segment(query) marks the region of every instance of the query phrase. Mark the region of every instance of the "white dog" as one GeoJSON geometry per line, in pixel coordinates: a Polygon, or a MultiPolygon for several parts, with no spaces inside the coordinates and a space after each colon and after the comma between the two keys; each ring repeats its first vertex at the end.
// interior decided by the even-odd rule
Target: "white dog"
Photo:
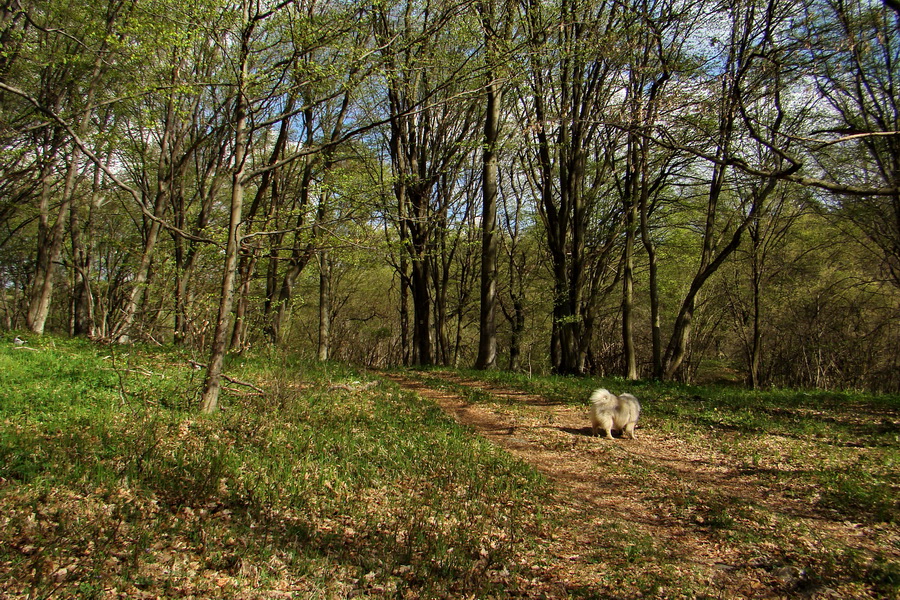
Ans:
{"type": "Polygon", "coordinates": [[[612,429],[621,430],[623,435],[635,440],[634,428],[640,413],[640,405],[636,397],[627,393],[617,396],[605,389],[601,388],[594,391],[591,397],[591,418],[593,435],[597,436],[600,429],[605,430],[605,438],[612,439],[612,429]]]}

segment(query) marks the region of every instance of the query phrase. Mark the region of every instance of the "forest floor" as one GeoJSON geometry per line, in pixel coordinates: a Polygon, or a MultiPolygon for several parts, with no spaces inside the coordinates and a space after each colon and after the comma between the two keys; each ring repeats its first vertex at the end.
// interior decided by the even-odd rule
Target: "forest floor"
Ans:
{"type": "MultiPolygon", "coordinates": [[[[629,597],[639,596],[680,597],[688,590],[708,590],[701,597],[742,598],[869,598],[881,595],[859,584],[860,570],[840,560],[848,555],[892,581],[900,560],[900,539],[896,526],[850,520],[846,512],[821,508],[814,489],[802,493],[771,474],[772,468],[747,468],[747,462],[698,436],[639,423],[636,440],[592,437],[586,406],[574,406],[449,371],[427,371],[384,374],[401,387],[433,401],[463,425],[540,471],[551,483],[557,527],[540,545],[539,559],[533,560],[534,584],[546,597],[629,597]]],[[[777,435],[769,443],[780,444],[777,435]]]]}
{"type": "Polygon", "coordinates": [[[163,348],[111,348],[76,339],[46,337],[28,348],[0,341],[0,600],[46,598],[103,600],[188,598],[341,600],[345,598],[547,600],[579,599],[848,598],[869,600],[900,597],[900,396],[807,390],[746,390],[738,386],[708,386],[441,369],[365,372],[351,366],[270,354],[237,357],[227,366],[235,383],[226,389],[225,410],[209,416],[196,413],[203,373],[183,353],[163,348]],[[592,437],[586,399],[597,385],[638,395],[643,408],[635,440],[592,437]]]}

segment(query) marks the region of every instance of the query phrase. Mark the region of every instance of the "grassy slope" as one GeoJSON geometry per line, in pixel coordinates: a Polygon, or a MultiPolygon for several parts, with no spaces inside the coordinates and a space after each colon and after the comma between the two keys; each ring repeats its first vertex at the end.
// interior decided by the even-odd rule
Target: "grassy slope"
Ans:
{"type": "MultiPolygon", "coordinates": [[[[551,534],[554,507],[545,505],[545,482],[531,469],[460,428],[438,410],[384,382],[367,389],[367,376],[344,367],[293,363],[281,356],[236,359],[226,366],[228,374],[266,389],[264,398],[237,384],[225,396],[226,412],[205,418],[195,412],[200,376],[181,355],[165,350],[102,347],[49,337],[33,343],[34,350],[15,349],[9,338],[0,340],[0,597],[301,597],[507,597],[529,587],[529,556],[540,556],[540,541],[551,534]]],[[[809,498],[818,508],[894,530],[900,520],[898,460],[900,453],[897,398],[846,394],[743,391],[735,388],[689,387],[609,380],[601,383],[618,392],[628,387],[642,398],[644,426],[714,446],[773,484],[809,498]]],[[[832,547],[816,560],[832,562],[884,598],[900,591],[900,567],[888,557],[854,557],[832,547]]],[[[581,404],[598,381],[572,378],[533,378],[503,373],[469,374],[501,385],[521,388],[561,401],[581,404]]],[[[717,504],[718,498],[665,498],[685,510],[702,511],[707,522],[729,537],[756,535],[753,526],[743,526],[742,507],[717,504]]],[[[783,524],[785,533],[764,539],[790,553],[792,524],[783,524]]],[[[616,570],[616,559],[598,556],[616,570]]]]}
{"type": "Polygon", "coordinates": [[[227,365],[231,376],[263,386],[270,393],[263,398],[240,386],[225,397],[227,410],[214,417],[201,417],[194,409],[200,376],[179,355],[164,351],[92,347],[84,342],[45,338],[33,350],[15,349],[6,339],[0,346],[0,597],[340,597],[356,594],[383,596],[406,591],[421,596],[477,594],[487,597],[508,586],[507,558],[532,538],[527,531],[540,526],[541,479],[533,471],[466,432],[436,409],[384,383],[364,390],[358,373],[336,366],[321,367],[260,359],[227,365]]]}

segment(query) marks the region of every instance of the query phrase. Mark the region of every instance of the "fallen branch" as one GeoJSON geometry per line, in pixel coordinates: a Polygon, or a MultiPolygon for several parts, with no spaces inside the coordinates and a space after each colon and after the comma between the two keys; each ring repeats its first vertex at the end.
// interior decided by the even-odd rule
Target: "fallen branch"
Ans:
{"type": "MultiPolygon", "coordinates": [[[[223,389],[230,392],[243,397],[264,397],[266,393],[261,391],[257,392],[246,392],[240,389],[225,386],[223,389]]],[[[248,384],[242,384],[245,385],[250,385],[248,384]]]]}
{"type": "Polygon", "coordinates": [[[349,391],[364,391],[372,388],[378,385],[378,381],[371,381],[366,383],[354,382],[351,384],[331,384],[328,389],[332,391],[339,389],[349,391]]]}
{"type": "MultiPolygon", "coordinates": [[[[226,375],[222,373],[222,378],[230,383],[244,386],[249,387],[254,390],[262,394],[267,393],[263,389],[253,384],[236,379],[226,375]]],[[[208,367],[203,364],[193,360],[187,361],[196,369],[205,369],[208,367]]]]}
{"type": "Polygon", "coordinates": [[[157,376],[163,378],[167,377],[163,374],[159,373],[155,373],[146,369],[140,368],[128,368],[120,369],[113,367],[115,368],[103,369],[101,370],[119,372],[119,371],[127,373],[137,373],[148,377],[157,376]]]}

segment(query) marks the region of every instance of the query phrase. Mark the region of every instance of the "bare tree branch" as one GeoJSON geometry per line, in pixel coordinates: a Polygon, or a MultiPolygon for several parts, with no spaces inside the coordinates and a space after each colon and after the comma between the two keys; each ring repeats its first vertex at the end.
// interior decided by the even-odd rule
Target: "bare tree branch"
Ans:
{"type": "Polygon", "coordinates": [[[51,109],[45,106],[26,92],[15,87],[0,81],[0,89],[20,97],[30,103],[39,111],[49,117],[63,128],[74,143],[87,158],[96,165],[121,189],[126,192],[133,198],[145,217],[160,224],[164,228],[190,240],[204,243],[217,244],[214,240],[197,236],[174,226],[156,216],[146,205],[142,199],[140,192],[123,181],[110,169],[108,165],[95,154],[73,129],[70,123],[51,109]]]}

